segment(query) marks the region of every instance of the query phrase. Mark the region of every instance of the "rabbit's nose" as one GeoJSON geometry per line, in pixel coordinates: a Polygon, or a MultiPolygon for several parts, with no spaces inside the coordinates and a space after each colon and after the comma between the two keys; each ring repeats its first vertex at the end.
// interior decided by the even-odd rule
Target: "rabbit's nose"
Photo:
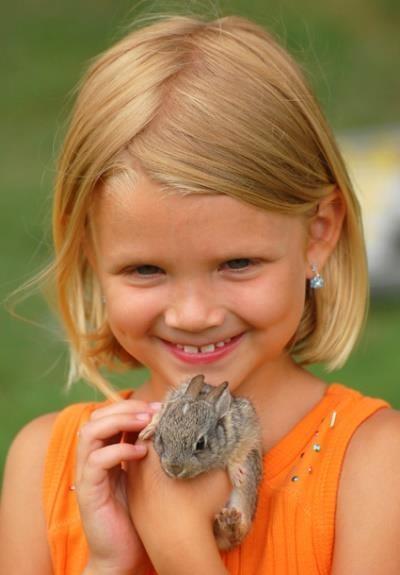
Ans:
{"type": "Polygon", "coordinates": [[[181,464],[177,464],[173,463],[175,464],[170,464],[168,467],[169,472],[174,476],[177,477],[183,470],[183,465],[181,464]]]}

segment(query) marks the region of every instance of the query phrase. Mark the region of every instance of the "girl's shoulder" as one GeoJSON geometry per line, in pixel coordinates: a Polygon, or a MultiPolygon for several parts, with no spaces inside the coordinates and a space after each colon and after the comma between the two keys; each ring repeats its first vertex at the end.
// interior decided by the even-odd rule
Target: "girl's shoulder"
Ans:
{"type": "Polygon", "coordinates": [[[73,404],[60,411],[39,416],[24,426],[15,437],[8,452],[5,469],[2,492],[2,501],[0,513],[0,573],[20,572],[29,575],[39,572],[43,575],[51,574],[52,570],[48,540],[48,510],[51,503],[54,476],[63,472],[63,466],[60,458],[65,458],[66,454],[74,450],[77,429],[89,418],[92,411],[102,403],[99,402],[73,404]]]}
{"type": "MultiPolygon", "coordinates": [[[[71,473],[74,467],[74,456],[77,431],[89,418],[93,410],[100,406],[102,402],[72,404],[60,411],[39,416],[24,426],[14,438],[7,456],[3,483],[0,516],[0,573],[18,572],[27,575],[35,575],[39,572],[43,575],[52,574],[52,569],[48,539],[49,509],[55,497],[55,480],[65,473],[65,462],[69,457],[71,473]]],[[[129,395],[121,392],[122,397],[129,395]]]]}
{"type": "Polygon", "coordinates": [[[45,460],[54,424],[60,412],[54,412],[39,416],[26,424],[16,435],[10,447],[6,462],[3,486],[3,497],[7,494],[7,490],[10,489],[17,492],[20,498],[22,491],[26,489],[30,495],[35,495],[36,480],[42,481],[45,460]]]}
{"type": "Polygon", "coordinates": [[[44,575],[52,573],[45,520],[42,505],[42,485],[46,455],[52,432],[58,413],[49,413],[33,420],[24,426],[16,436],[10,448],[6,462],[2,493],[2,501],[0,515],[0,572],[5,573],[17,572],[26,574],[37,573],[40,565],[39,572],[44,575]]]}
{"type": "Polygon", "coordinates": [[[332,575],[350,572],[355,575],[367,572],[372,575],[380,573],[384,570],[386,575],[396,574],[400,572],[400,508],[400,412],[389,407],[377,411],[363,422],[356,430],[349,443],[343,463],[337,499],[335,541],[332,575]]]}

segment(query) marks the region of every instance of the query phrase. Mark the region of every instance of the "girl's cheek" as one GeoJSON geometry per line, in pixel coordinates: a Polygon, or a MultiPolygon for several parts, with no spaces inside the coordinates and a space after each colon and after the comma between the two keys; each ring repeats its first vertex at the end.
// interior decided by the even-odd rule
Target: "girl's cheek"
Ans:
{"type": "Polygon", "coordinates": [[[111,295],[107,310],[108,319],[112,330],[124,332],[141,332],[145,329],[149,328],[160,315],[162,312],[162,298],[154,292],[152,293],[145,293],[144,290],[139,291],[133,290],[123,290],[122,293],[111,295]]]}
{"type": "Polygon", "coordinates": [[[256,327],[262,327],[268,324],[273,325],[282,322],[291,324],[295,330],[301,318],[304,309],[305,289],[304,282],[298,277],[294,277],[289,273],[284,279],[276,278],[276,280],[260,287],[246,300],[252,302],[250,306],[246,306],[249,322],[256,327]]]}

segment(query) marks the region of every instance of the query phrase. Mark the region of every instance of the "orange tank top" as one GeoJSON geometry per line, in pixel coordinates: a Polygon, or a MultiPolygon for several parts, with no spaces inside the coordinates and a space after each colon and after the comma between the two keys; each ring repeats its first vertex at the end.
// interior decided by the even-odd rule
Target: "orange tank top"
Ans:
{"type": "MultiPolygon", "coordinates": [[[[241,546],[221,554],[230,575],[326,575],[330,573],[333,550],[337,491],[343,459],[350,439],[361,423],[378,410],[390,406],[386,401],[364,396],[360,393],[335,382],[329,386],[320,402],[276,445],[264,456],[264,476],[260,489],[258,506],[252,529],[241,546]]],[[[43,489],[44,504],[54,575],[81,575],[87,563],[88,551],[80,520],[79,511],[73,489],[77,432],[99,403],[81,403],[65,408],[56,418],[46,459],[43,489]]],[[[128,397],[131,392],[122,392],[123,397],[128,397]]]]}

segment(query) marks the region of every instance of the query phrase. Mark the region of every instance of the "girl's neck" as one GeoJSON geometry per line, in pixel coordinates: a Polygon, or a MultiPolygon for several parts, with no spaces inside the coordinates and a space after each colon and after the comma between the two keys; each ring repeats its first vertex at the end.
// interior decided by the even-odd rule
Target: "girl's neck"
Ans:
{"type": "Polygon", "coordinates": [[[239,393],[248,397],[253,401],[260,419],[263,431],[263,445],[265,453],[273,447],[300,421],[314,408],[323,397],[328,386],[326,382],[316,377],[306,370],[295,363],[289,356],[276,371],[263,381],[247,390],[245,385],[241,387],[239,393]]]}
{"type": "MultiPolygon", "coordinates": [[[[242,395],[250,398],[255,406],[260,419],[263,431],[263,439],[264,451],[268,451],[286,435],[322,398],[326,392],[327,384],[303,368],[297,365],[290,356],[283,356],[281,361],[260,371],[257,376],[246,381],[234,391],[234,395],[242,395]]],[[[154,382],[147,382],[136,392],[135,397],[148,401],[161,400],[165,394],[166,389],[154,387],[154,382]]]]}

